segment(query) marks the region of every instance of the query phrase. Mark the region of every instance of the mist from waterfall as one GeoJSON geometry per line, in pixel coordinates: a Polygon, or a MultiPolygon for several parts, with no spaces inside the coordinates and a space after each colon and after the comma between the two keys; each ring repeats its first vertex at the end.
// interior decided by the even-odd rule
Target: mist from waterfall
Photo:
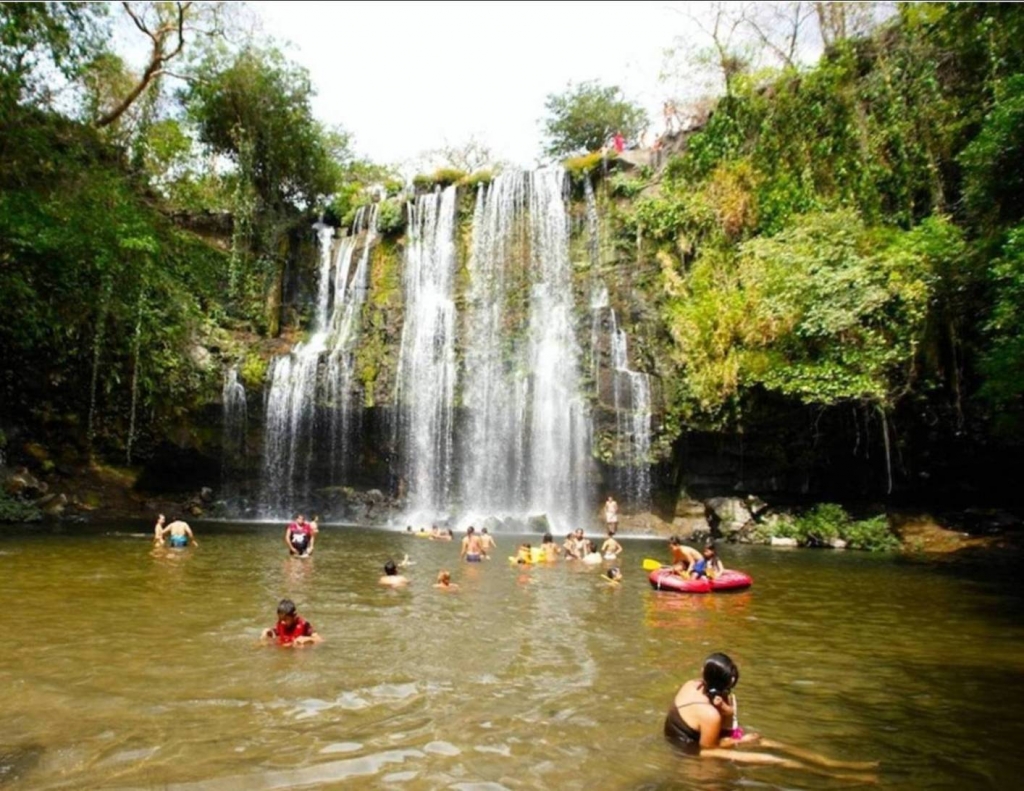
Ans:
{"type": "Polygon", "coordinates": [[[441,191],[419,196],[409,207],[408,242],[404,272],[405,318],[401,341],[396,399],[399,409],[399,435],[402,472],[408,488],[409,508],[413,512],[432,516],[448,508],[454,461],[454,405],[456,382],[455,332],[456,314],[454,291],[456,256],[454,232],[456,216],[456,189],[454,185],[441,191]]]}

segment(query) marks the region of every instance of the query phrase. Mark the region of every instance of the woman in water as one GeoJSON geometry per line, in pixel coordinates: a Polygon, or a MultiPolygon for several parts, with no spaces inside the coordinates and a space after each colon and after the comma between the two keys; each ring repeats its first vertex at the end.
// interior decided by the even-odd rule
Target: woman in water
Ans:
{"type": "Polygon", "coordinates": [[[766,753],[734,750],[737,745],[757,745],[787,752],[809,763],[829,768],[867,770],[877,767],[877,762],[857,763],[835,761],[798,748],[791,748],[777,742],[762,739],[757,733],[745,734],[736,721],[736,704],[733,690],[739,679],[739,669],[725,653],[713,653],[705,659],[701,678],[688,681],[677,691],[665,720],[664,733],[667,739],[687,754],[731,759],[738,762],[775,765],[814,771],[812,768],[794,759],[766,753]]]}

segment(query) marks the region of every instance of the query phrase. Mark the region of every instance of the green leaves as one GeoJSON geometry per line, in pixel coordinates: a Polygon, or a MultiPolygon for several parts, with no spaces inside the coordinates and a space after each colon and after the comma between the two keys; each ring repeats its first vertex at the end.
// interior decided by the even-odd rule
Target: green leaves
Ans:
{"type": "Polygon", "coordinates": [[[808,214],[795,219],[790,228],[772,237],[758,237],[740,245],[735,254],[706,251],[697,259],[687,280],[688,297],[668,302],[668,319],[692,395],[706,412],[719,410],[742,391],[757,386],[812,404],[833,405],[847,400],[890,406],[909,383],[935,287],[939,255],[955,254],[960,234],[947,221],[937,220],[906,233],[867,228],[854,212],[808,214]]]}
{"type": "Polygon", "coordinates": [[[570,86],[561,94],[549,94],[545,106],[549,115],[542,121],[547,142],[545,152],[548,156],[561,157],[590,152],[602,148],[618,131],[627,139],[636,138],[648,122],[646,112],[638,105],[625,99],[618,86],[603,86],[594,80],[570,86]]]}

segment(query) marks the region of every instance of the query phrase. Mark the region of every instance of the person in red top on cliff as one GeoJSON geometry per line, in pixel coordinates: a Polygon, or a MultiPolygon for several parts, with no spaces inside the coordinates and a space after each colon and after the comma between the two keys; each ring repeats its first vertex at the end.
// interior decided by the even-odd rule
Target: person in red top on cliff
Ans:
{"type": "Polygon", "coordinates": [[[290,555],[302,557],[312,555],[317,530],[315,520],[313,524],[306,522],[304,514],[298,514],[295,520],[287,526],[285,534],[285,542],[288,547],[290,555]]]}
{"type": "Polygon", "coordinates": [[[264,630],[261,637],[264,641],[275,640],[280,646],[299,646],[321,642],[322,638],[317,633],[312,625],[297,614],[295,605],[291,600],[285,599],[279,603],[277,610],[278,620],[274,627],[264,630]]]}
{"type": "Polygon", "coordinates": [[[613,143],[616,153],[622,153],[625,147],[625,141],[624,137],[621,132],[617,131],[613,138],[613,143]]]}

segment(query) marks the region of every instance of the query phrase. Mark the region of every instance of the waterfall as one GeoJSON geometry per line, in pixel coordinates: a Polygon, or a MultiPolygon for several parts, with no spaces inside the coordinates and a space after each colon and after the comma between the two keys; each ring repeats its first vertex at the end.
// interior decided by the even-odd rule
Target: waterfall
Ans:
{"type": "Polygon", "coordinates": [[[568,248],[568,222],[563,191],[566,176],[561,168],[548,168],[529,173],[503,173],[478,193],[474,217],[468,302],[464,403],[469,415],[462,461],[463,499],[467,510],[488,513],[507,511],[543,513],[564,526],[578,524],[587,510],[590,434],[589,417],[579,390],[579,350],[575,335],[572,286],[568,248]],[[514,286],[529,286],[529,300],[524,307],[515,302],[514,286]],[[509,316],[525,307],[526,320],[519,327],[509,316]]]}
{"type": "Polygon", "coordinates": [[[647,374],[631,370],[628,365],[627,333],[618,327],[615,311],[610,310],[610,346],[614,405],[616,420],[617,447],[621,450],[624,444],[628,449],[625,458],[627,463],[620,476],[619,487],[627,491],[637,509],[649,509],[651,489],[650,472],[651,424],[651,407],[650,382],[647,374]]]}
{"type": "Polygon", "coordinates": [[[316,227],[320,252],[316,308],[309,338],[272,362],[268,375],[269,383],[265,408],[266,422],[261,479],[261,500],[266,515],[278,515],[295,509],[299,500],[309,496],[315,453],[314,441],[320,434],[317,417],[317,395],[326,390],[327,401],[334,406],[330,447],[332,459],[344,455],[353,368],[352,352],[358,333],[360,312],[368,285],[368,263],[371,244],[375,237],[376,205],[358,211],[352,234],[358,233],[366,222],[366,235],[356,271],[349,282],[349,271],[356,244],[354,236],[345,237],[337,246],[332,245],[333,228],[319,223],[316,227]],[[320,362],[325,353],[328,357],[324,384],[319,383],[320,362]],[[340,449],[335,438],[341,436],[340,449]]]}
{"type": "Polygon", "coordinates": [[[231,367],[226,371],[222,391],[223,425],[222,457],[221,470],[222,486],[225,496],[233,496],[231,489],[232,474],[238,467],[246,452],[247,410],[246,392],[243,385],[238,379],[237,367],[231,367]]]}
{"type": "Polygon", "coordinates": [[[355,381],[355,351],[361,327],[360,319],[369,285],[371,247],[377,236],[378,204],[358,209],[351,235],[342,240],[337,256],[334,297],[334,310],[330,319],[330,350],[327,361],[326,376],[327,401],[332,408],[330,423],[330,464],[333,473],[343,480],[349,469],[351,441],[357,428],[356,420],[361,414],[354,389],[355,381]],[[358,237],[361,232],[365,232],[355,272],[349,277],[358,237]]]}
{"type": "Polygon", "coordinates": [[[530,312],[530,369],[532,373],[529,502],[533,510],[555,511],[577,524],[586,509],[586,485],[590,442],[589,422],[579,390],[579,351],[575,336],[572,286],[568,246],[568,224],[563,188],[566,173],[559,167],[539,170],[531,174],[530,219],[533,246],[531,260],[534,276],[530,312]]]}
{"type": "Polygon", "coordinates": [[[403,475],[407,483],[411,511],[434,515],[448,507],[453,461],[454,398],[456,381],[454,276],[456,260],[454,232],[456,212],[456,187],[450,186],[442,192],[419,196],[409,207],[409,232],[404,275],[405,297],[405,318],[401,340],[396,397],[398,403],[403,475]]]}
{"type": "Polygon", "coordinates": [[[520,507],[523,496],[523,413],[525,409],[525,379],[515,375],[511,343],[506,351],[504,319],[508,310],[506,271],[513,269],[515,254],[524,240],[526,175],[514,172],[500,175],[489,186],[478,189],[473,222],[472,246],[469,263],[470,279],[465,337],[466,371],[463,387],[463,401],[468,413],[467,437],[462,455],[463,503],[485,513],[508,512],[520,507]]]}

